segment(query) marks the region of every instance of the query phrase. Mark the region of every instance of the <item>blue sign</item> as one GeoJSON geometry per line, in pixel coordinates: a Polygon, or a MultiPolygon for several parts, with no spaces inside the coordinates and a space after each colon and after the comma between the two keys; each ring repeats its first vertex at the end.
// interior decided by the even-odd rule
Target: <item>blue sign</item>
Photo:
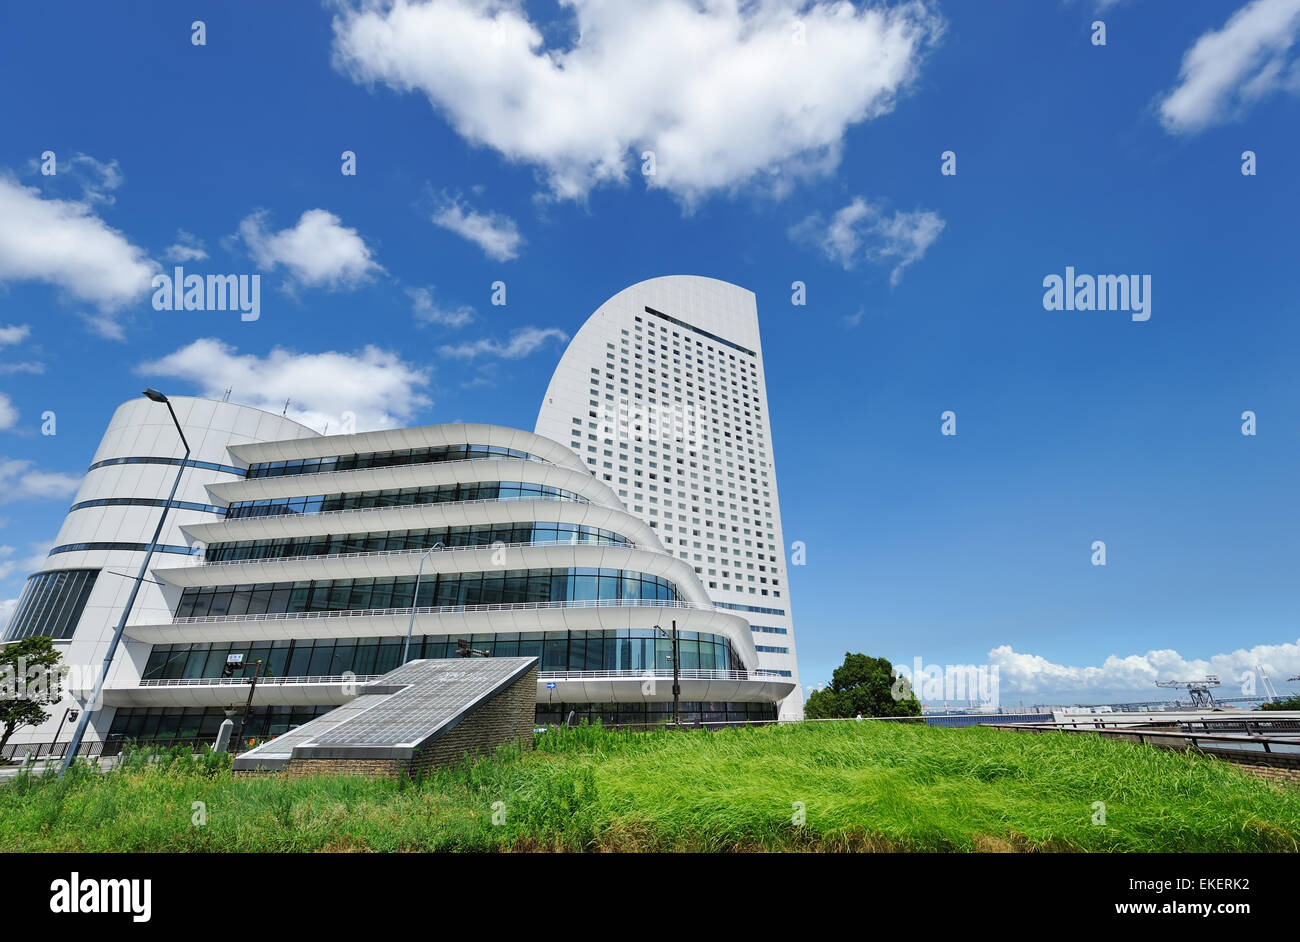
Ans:
{"type": "Polygon", "coordinates": [[[547,682],[546,687],[548,689],[555,689],[558,685],[554,682],[547,682]]]}

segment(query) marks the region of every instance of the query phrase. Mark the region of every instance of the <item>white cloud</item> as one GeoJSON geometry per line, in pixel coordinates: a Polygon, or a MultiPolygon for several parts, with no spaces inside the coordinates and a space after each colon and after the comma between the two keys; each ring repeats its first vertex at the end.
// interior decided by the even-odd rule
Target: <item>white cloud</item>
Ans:
{"type": "Polygon", "coordinates": [[[333,434],[343,430],[346,412],[353,415],[357,432],[408,425],[418,412],[433,405],[423,391],[429,384],[429,373],[406,363],[396,354],[370,345],[357,353],[328,352],[305,355],[277,347],[264,357],[237,354],[236,349],[213,338],[201,338],[153,362],[143,364],[136,369],[141,375],[175,377],[197,385],[200,395],[220,399],[227,388],[233,389],[231,400],[281,415],[286,400],[290,401],[287,416],[321,432],[327,425],[333,434]]]}
{"type": "Polygon", "coordinates": [[[507,341],[503,343],[495,339],[487,338],[455,345],[442,346],[439,351],[442,355],[460,359],[474,359],[481,356],[496,357],[507,359],[520,359],[532,354],[547,341],[553,339],[563,343],[569,336],[558,328],[538,328],[529,326],[513,332],[507,341]]]}
{"type": "Polygon", "coordinates": [[[25,324],[23,325],[17,325],[0,327],[0,346],[12,345],[20,343],[30,335],[30,326],[25,324]]]}
{"type": "Polygon", "coordinates": [[[0,430],[7,430],[11,428],[16,424],[19,414],[11,399],[5,393],[0,393],[0,430]]]}
{"type": "Polygon", "coordinates": [[[268,270],[284,264],[295,283],[306,287],[332,290],[356,288],[373,274],[384,270],[373,258],[372,251],[354,229],[343,226],[339,217],[323,209],[312,209],[303,213],[295,227],[269,233],[265,227],[268,214],[264,209],[253,213],[241,222],[239,231],[256,263],[268,270]]]}
{"type": "Polygon", "coordinates": [[[38,190],[21,185],[12,179],[0,174],[0,281],[34,280],[54,285],[73,297],[97,306],[101,311],[114,311],[148,293],[155,265],[142,250],[91,212],[89,203],[42,198],[38,190]]]}
{"type": "Polygon", "coordinates": [[[82,475],[43,471],[33,468],[33,462],[28,460],[0,458],[0,503],[27,498],[66,498],[75,493],[81,482],[82,475]]]}
{"type": "Polygon", "coordinates": [[[462,327],[474,320],[475,313],[473,308],[465,305],[453,306],[445,306],[435,301],[432,287],[407,288],[407,294],[411,299],[416,321],[456,328],[462,327]]]}
{"type": "Polygon", "coordinates": [[[1180,84],[1159,103],[1161,121],[1170,132],[1195,132],[1242,114],[1248,107],[1277,90],[1300,95],[1300,61],[1295,58],[1294,47],[1300,35],[1300,0],[1253,0],[1235,12],[1222,28],[1202,34],[1184,55],[1179,74],[1180,84]]]}
{"type": "Polygon", "coordinates": [[[1099,665],[1080,666],[1059,664],[1039,655],[1017,652],[1005,644],[989,651],[987,667],[997,666],[1000,698],[1004,707],[1022,698],[1027,703],[1088,703],[1152,701],[1179,695],[1177,691],[1157,689],[1156,680],[1192,680],[1215,674],[1223,683],[1219,691],[1225,698],[1265,693],[1257,672],[1263,670],[1285,696],[1285,679],[1300,673],[1300,640],[1294,643],[1264,644],[1201,658],[1187,657],[1172,649],[1152,650],[1144,654],[1110,655],[1099,665]],[[1254,676],[1254,694],[1242,691],[1248,673],[1254,676]]]}
{"type": "Polygon", "coordinates": [[[924,210],[909,212],[896,211],[892,216],[886,215],[881,207],[873,206],[861,197],[855,197],[849,204],[836,212],[828,223],[819,213],[811,215],[790,229],[789,235],[794,241],[815,244],[831,259],[849,270],[862,258],[877,264],[893,264],[890,275],[891,286],[899,285],[905,268],[919,260],[944,229],[945,221],[935,212],[924,210]]]}
{"type": "Polygon", "coordinates": [[[176,242],[163,251],[164,257],[167,261],[176,263],[205,260],[208,256],[203,242],[191,233],[178,229],[176,242]]]}
{"type": "Polygon", "coordinates": [[[447,198],[432,216],[435,225],[448,230],[475,244],[490,258],[497,261],[508,261],[517,257],[523,240],[513,219],[499,213],[482,213],[468,207],[458,199],[447,198]]]}
{"type": "Polygon", "coordinates": [[[858,10],[848,2],[651,0],[640,3],[570,0],[561,5],[573,17],[560,41],[549,41],[520,5],[466,0],[425,3],[396,0],[390,3],[344,3],[334,22],[334,66],[358,83],[383,83],[401,92],[420,91],[467,142],[493,148],[509,160],[539,166],[557,197],[580,198],[597,184],[624,180],[629,167],[641,168],[643,151],[655,151],[656,174],[643,179],[688,199],[758,179],[781,191],[791,176],[830,171],[837,165],[846,129],[889,112],[917,73],[924,50],[944,30],[941,18],[920,1],[858,10]]]}
{"type": "MultiPolygon", "coordinates": [[[[0,546],[0,580],[16,577],[25,577],[45,564],[50,550],[54,546],[54,541],[29,543],[29,552],[26,557],[14,558],[15,549],[11,546],[0,546]]],[[[0,603],[0,624],[5,624],[9,613],[3,611],[2,607],[4,603],[0,603]]],[[[10,601],[16,604],[16,599],[10,601]]]]}
{"type": "Polygon", "coordinates": [[[29,374],[40,375],[46,371],[43,363],[31,361],[21,361],[10,363],[0,363],[0,375],[9,375],[19,373],[25,373],[29,374]]]}
{"type": "Polygon", "coordinates": [[[117,160],[102,162],[88,155],[79,153],[59,163],[59,174],[68,174],[76,179],[82,187],[84,198],[91,203],[103,203],[111,206],[116,199],[111,193],[122,185],[124,178],[117,160]]]}

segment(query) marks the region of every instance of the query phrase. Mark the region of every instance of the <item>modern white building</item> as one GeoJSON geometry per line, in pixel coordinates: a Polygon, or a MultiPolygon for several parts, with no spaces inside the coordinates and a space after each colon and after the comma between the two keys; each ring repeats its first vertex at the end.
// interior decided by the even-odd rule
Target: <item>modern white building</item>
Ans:
{"type": "MultiPolygon", "coordinates": [[[[670,624],[677,625],[683,721],[768,721],[795,687],[795,678],[762,670],[765,634],[751,630],[749,610],[715,604],[690,559],[664,549],[657,520],[629,510],[612,488],[565,444],[528,432],[476,423],[324,436],[283,417],[229,403],[178,397],[170,400],[193,450],[86,741],[211,737],[227,714],[242,714],[253,662],[264,664],[245,738],[278,735],[355,696],[356,684],[400,665],[410,629],[409,659],[456,656],[460,642],[498,656],[538,656],[538,716],[540,722],[598,718],[607,723],[665,723],[673,711],[670,624]],[[221,676],[233,658],[243,665],[232,678],[221,676]]],[[[184,452],[165,405],[141,398],[118,407],[44,567],[29,578],[4,639],[50,634],[87,689],[105,653],[184,452]]],[[[52,741],[63,705],[45,725],[17,733],[9,748],[52,741]]],[[[727,597],[787,608],[784,599],[737,592],[727,597]]],[[[771,480],[771,509],[776,508],[769,449],[755,438],[771,480]]],[[[779,516],[762,530],[780,546],[779,516]]]]}
{"type": "Polygon", "coordinates": [[[793,684],[780,709],[781,718],[801,718],[803,712],[762,348],[754,293],[732,284],[695,275],[654,278],[627,288],[603,304],[573,337],[551,380],[536,422],[536,433],[567,445],[596,477],[657,534],[667,552],[692,569],[717,607],[742,614],[748,620],[759,661],[758,675],[793,684]]]}

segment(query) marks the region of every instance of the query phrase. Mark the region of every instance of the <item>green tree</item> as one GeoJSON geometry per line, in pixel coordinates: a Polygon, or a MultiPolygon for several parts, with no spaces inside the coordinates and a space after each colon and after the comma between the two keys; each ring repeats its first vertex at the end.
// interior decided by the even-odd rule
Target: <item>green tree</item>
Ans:
{"type": "Polygon", "coordinates": [[[805,704],[805,716],[810,719],[886,716],[914,716],[922,714],[920,704],[905,681],[895,677],[893,666],[886,658],[873,658],[863,654],[846,652],[844,663],[834,671],[830,686],[811,694],[805,704]]]}
{"type": "Polygon", "coordinates": [[[1295,695],[1288,698],[1263,704],[1261,704],[1260,709],[1265,710],[1287,710],[1289,711],[1300,710],[1300,695],[1295,695]]]}
{"type": "Polygon", "coordinates": [[[39,725],[51,716],[43,707],[58,702],[61,697],[61,657],[50,637],[34,636],[0,646],[0,723],[3,727],[0,737],[0,751],[4,748],[14,732],[23,727],[39,725]]]}

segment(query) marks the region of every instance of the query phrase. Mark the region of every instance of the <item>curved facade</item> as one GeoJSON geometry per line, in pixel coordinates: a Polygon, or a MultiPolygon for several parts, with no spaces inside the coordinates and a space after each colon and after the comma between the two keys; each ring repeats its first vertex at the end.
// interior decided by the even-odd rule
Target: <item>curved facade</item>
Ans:
{"type": "MultiPolygon", "coordinates": [[[[670,643],[654,626],[680,630],[683,714],[725,720],[770,718],[792,684],[758,674],[759,655],[745,616],[716,607],[690,563],[665,552],[653,528],[635,514],[568,448],[533,433],[483,424],[460,424],[327,436],[266,413],[228,404],[177,398],[173,402],[195,452],[165,530],[130,621],[91,734],[95,738],[192,736],[213,734],[226,709],[241,705],[248,689],[241,677],[222,678],[228,657],[263,661],[270,673],[259,681],[249,735],[279,733],[355,695],[355,681],[396,667],[414,613],[411,657],[454,657],[459,642],[499,656],[537,655],[540,662],[538,718],[556,721],[571,713],[623,722],[662,721],[672,714],[670,643]]],[[[119,408],[57,541],[62,547],[128,543],[133,549],[57,549],[46,568],[70,571],[62,594],[73,604],[88,596],[67,640],[69,664],[99,664],[177,465],[124,459],[173,457],[181,450],[165,408],[142,399],[119,408]]],[[[31,585],[31,609],[56,589],[38,572],[31,585]]],[[[68,608],[42,601],[53,626],[68,608]]],[[[27,731],[26,741],[49,741],[50,730],[27,731]]]]}
{"type": "Polygon", "coordinates": [[[781,706],[781,718],[802,718],[791,604],[757,309],[753,293],[736,285],[695,275],[655,278],[627,288],[603,304],[572,338],[549,384],[536,424],[537,433],[562,443],[639,518],[658,535],[667,553],[691,568],[714,604],[747,619],[758,658],[757,675],[789,683],[793,689],[781,706]]]}
{"type": "MultiPolygon", "coordinates": [[[[139,397],[116,408],[44,565],[30,577],[5,635],[6,641],[21,635],[44,634],[57,638],[65,661],[74,670],[72,681],[92,685],[185,452],[166,407],[139,397]],[[68,588],[61,596],[37,598],[41,584],[61,575],[68,588]],[[74,582],[92,582],[79,607],[71,594],[74,582]]],[[[252,442],[317,436],[314,431],[286,418],[238,404],[175,396],[170,400],[191,447],[191,456],[159,540],[152,564],[176,568],[200,565],[185,527],[219,519],[224,511],[210,496],[208,487],[242,477],[245,465],[231,456],[231,447],[252,442]]],[[[179,588],[146,580],[141,586],[132,614],[134,624],[167,620],[180,596],[179,588]]],[[[137,682],[151,647],[127,638],[117,652],[108,686],[129,685],[137,682]]],[[[19,730],[14,741],[50,742],[63,712],[59,708],[43,727],[19,730]]],[[[113,710],[99,713],[87,737],[103,738],[113,710]]]]}

